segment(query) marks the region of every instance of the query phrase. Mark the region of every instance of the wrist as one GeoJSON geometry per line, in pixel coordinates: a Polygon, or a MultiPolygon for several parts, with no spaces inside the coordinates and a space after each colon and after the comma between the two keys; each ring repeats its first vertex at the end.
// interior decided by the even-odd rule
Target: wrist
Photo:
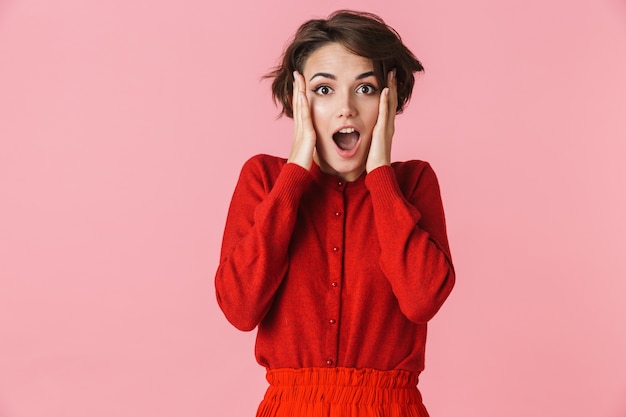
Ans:
{"type": "Polygon", "coordinates": [[[288,163],[292,163],[300,166],[308,171],[310,171],[311,166],[312,162],[312,158],[305,158],[299,157],[301,158],[290,156],[287,161],[288,163]]]}
{"type": "Polygon", "coordinates": [[[380,167],[385,166],[390,166],[391,164],[389,160],[381,160],[379,161],[372,161],[371,164],[369,160],[367,164],[366,165],[366,170],[368,173],[380,167]]]}

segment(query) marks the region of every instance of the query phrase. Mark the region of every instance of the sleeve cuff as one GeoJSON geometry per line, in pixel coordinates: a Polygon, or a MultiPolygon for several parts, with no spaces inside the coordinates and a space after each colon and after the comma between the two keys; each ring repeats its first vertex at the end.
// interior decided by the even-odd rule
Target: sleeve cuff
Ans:
{"type": "Polygon", "coordinates": [[[274,185],[273,189],[276,193],[276,198],[281,201],[287,202],[291,202],[295,201],[299,202],[302,195],[312,181],[311,173],[299,165],[292,163],[288,163],[284,165],[274,185]]]}
{"type": "Polygon", "coordinates": [[[372,199],[383,206],[393,206],[398,200],[404,198],[397,181],[394,169],[390,166],[385,165],[375,169],[367,174],[365,181],[366,185],[370,192],[372,199]]]}

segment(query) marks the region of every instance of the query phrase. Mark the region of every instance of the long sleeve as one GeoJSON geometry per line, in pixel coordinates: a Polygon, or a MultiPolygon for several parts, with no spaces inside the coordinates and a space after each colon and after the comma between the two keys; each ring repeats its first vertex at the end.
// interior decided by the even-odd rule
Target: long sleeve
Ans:
{"type": "Polygon", "coordinates": [[[366,183],[371,195],[374,212],[376,230],[379,238],[381,250],[379,262],[381,269],[389,281],[403,313],[410,320],[416,323],[425,323],[433,317],[448,296],[454,285],[455,275],[447,239],[445,221],[438,183],[435,174],[430,165],[424,162],[413,161],[392,167],[388,166],[380,167],[367,174],[366,183]]]}
{"type": "Polygon", "coordinates": [[[258,155],[247,161],[243,167],[233,195],[226,222],[219,265],[215,279],[217,302],[228,320],[238,329],[246,331],[254,329],[264,317],[271,305],[273,298],[285,275],[289,265],[288,248],[296,220],[301,196],[312,180],[309,172],[296,164],[286,164],[284,160],[264,155],[258,155]]]}

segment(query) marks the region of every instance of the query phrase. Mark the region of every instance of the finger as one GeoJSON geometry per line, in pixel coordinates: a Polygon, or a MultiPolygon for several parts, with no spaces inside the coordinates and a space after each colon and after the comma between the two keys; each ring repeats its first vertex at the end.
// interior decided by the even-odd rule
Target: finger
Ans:
{"type": "Polygon", "coordinates": [[[301,121],[304,127],[312,127],[312,123],[310,109],[308,99],[305,92],[301,90],[300,95],[301,100],[300,105],[300,113],[301,121]]]}
{"type": "Polygon", "coordinates": [[[296,93],[298,97],[297,101],[298,105],[298,122],[301,124],[300,127],[302,130],[304,127],[303,123],[305,123],[308,112],[308,100],[306,96],[305,87],[305,81],[303,76],[297,71],[295,71],[295,76],[297,81],[296,86],[297,91],[296,93]]]}
{"type": "Polygon", "coordinates": [[[294,71],[294,76],[295,88],[296,86],[298,92],[304,92],[305,90],[305,84],[303,76],[298,71],[294,71]]]}
{"type": "Polygon", "coordinates": [[[397,85],[396,70],[394,69],[388,73],[388,78],[389,96],[389,100],[390,111],[395,115],[398,103],[397,85]]]}
{"type": "Polygon", "coordinates": [[[299,112],[301,127],[304,129],[306,125],[306,118],[308,111],[308,101],[306,97],[304,77],[299,73],[297,73],[298,79],[298,85],[299,91],[298,93],[300,98],[299,105],[299,112]]]}
{"type": "Polygon", "coordinates": [[[381,93],[379,102],[379,106],[378,123],[380,123],[384,126],[387,122],[387,118],[389,110],[389,87],[385,87],[381,93]]]}
{"type": "Polygon", "coordinates": [[[294,70],[293,74],[293,78],[292,97],[292,102],[293,120],[297,122],[299,115],[298,95],[299,91],[299,87],[298,72],[294,70]]]}
{"type": "Polygon", "coordinates": [[[394,132],[395,128],[395,118],[397,111],[398,105],[397,82],[396,73],[395,69],[388,73],[388,84],[389,88],[388,97],[388,111],[386,128],[386,132],[388,136],[392,136],[394,132]]]}

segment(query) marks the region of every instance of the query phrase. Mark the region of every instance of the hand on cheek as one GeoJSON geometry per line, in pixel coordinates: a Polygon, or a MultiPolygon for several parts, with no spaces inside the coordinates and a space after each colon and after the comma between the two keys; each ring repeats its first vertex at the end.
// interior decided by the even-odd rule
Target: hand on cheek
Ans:
{"type": "Polygon", "coordinates": [[[398,100],[395,70],[388,73],[387,78],[387,87],[381,92],[377,122],[373,130],[370,148],[366,163],[366,170],[368,173],[381,166],[390,165],[391,161],[391,151],[392,139],[395,128],[394,124],[398,100]]]}
{"type": "Polygon", "coordinates": [[[294,129],[293,141],[290,153],[288,158],[288,162],[297,164],[308,170],[311,168],[316,141],[316,137],[312,121],[308,100],[306,96],[306,87],[304,77],[298,72],[294,70],[294,80],[292,104],[293,111],[294,129]]]}

